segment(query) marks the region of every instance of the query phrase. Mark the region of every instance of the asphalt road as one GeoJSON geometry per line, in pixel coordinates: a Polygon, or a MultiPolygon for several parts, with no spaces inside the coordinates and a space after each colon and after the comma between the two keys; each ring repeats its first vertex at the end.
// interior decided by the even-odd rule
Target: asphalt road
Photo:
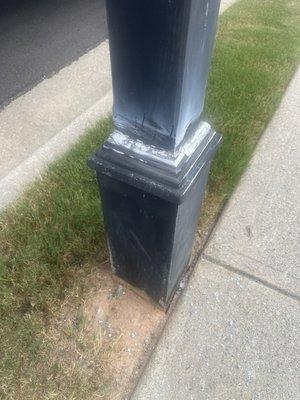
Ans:
{"type": "Polygon", "coordinates": [[[2,108],[14,99],[29,90],[42,80],[50,77],[63,67],[70,64],[91,49],[95,47],[107,37],[107,31],[105,9],[105,0],[0,0],[0,108],[2,108]]]}

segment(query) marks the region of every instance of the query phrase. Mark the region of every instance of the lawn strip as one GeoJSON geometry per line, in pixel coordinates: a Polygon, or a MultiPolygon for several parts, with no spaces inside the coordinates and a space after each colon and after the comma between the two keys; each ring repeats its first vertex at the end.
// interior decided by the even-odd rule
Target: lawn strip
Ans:
{"type": "MultiPolygon", "coordinates": [[[[89,154],[103,142],[112,129],[110,118],[102,120],[81,139],[75,147],[52,165],[42,178],[35,182],[21,198],[0,215],[0,289],[1,293],[0,312],[1,319],[0,336],[0,397],[18,399],[63,398],[80,399],[84,398],[97,399],[100,394],[109,399],[109,378],[105,376],[105,368],[100,365],[89,375],[86,368],[78,369],[66,369],[64,364],[49,356],[59,342],[47,339],[51,322],[57,315],[66,298],[75,308],[81,304],[87,288],[84,283],[91,272],[88,261],[93,258],[99,263],[107,258],[104,229],[95,175],[86,166],[86,160],[89,154]],[[62,385],[61,373],[67,383],[62,385]]],[[[221,19],[207,92],[205,118],[223,134],[223,143],[213,163],[205,205],[204,218],[214,216],[237,184],[250,159],[256,144],[277,107],[299,61],[299,2],[290,0],[242,0],[224,13],[221,19]]],[[[91,350],[82,351],[93,365],[94,360],[89,356],[91,350]]],[[[77,340],[74,332],[73,341],[77,340]]]]}

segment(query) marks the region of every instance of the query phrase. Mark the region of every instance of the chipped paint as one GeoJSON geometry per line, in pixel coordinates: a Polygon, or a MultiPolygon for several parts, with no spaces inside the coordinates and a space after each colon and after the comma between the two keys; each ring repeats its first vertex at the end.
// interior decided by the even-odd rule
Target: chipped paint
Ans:
{"type": "Polygon", "coordinates": [[[110,136],[104,146],[104,148],[108,148],[122,155],[130,153],[130,157],[146,163],[158,162],[171,167],[177,168],[184,159],[190,157],[203,140],[211,131],[211,126],[206,122],[201,122],[198,128],[192,136],[184,144],[174,151],[162,149],[153,145],[148,144],[135,137],[131,137],[119,130],[114,131],[110,136]]]}

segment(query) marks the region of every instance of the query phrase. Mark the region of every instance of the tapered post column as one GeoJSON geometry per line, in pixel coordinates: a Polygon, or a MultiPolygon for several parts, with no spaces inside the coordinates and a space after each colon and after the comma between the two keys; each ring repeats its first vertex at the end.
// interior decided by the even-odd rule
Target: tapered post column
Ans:
{"type": "Polygon", "coordinates": [[[90,164],[96,171],[99,184],[113,270],[119,276],[144,291],[157,302],[166,307],[189,260],[211,160],[222,138],[201,118],[209,69],[215,34],[220,0],[107,0],[107,9],[112,69],[114,99],[113,116],[115,130],[101,148],[90,158],[90,164]]]}

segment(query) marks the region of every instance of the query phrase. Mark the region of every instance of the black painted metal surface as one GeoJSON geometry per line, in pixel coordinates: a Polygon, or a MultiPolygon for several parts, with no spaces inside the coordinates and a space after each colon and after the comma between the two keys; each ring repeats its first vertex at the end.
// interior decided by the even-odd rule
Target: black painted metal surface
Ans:
{"type": "Polygon", "coordinates": [[[115,274],[143,290],[163,307],[167,307],[178,282],[189,261],[201,204],[212,158],[222,138],[206,123],[201,121],[201,117],[220,0],[121,0],[107,0],[107,6],[113,78],[114,100],[113,116],[116,129],[104,144],[89,160],[89,165],[96,170],[101,196],[112,266],[115,274]]]}
{"type": "Polygon", "coordinates": [[[129,166],[124,155],[107,153],[101,149],[89,161],[91,167],[96,170],[102,201],[103,212],[107,233],[112,266],[115,274],[141,289],[164,307],[168,304],[177,283],[189,260],[210,165],[210,161],[220,142],[220,135],[208,129],[207,134],[208,138],[204,148],[201,144],[196,150],[197,154],[191,164],[186,161],[183,166],[189,170],[177,183],[172,179],[168,180],[166,175],[162,176],[159,172],[159,166],[152,166],[152,175],[150,176],[148,170],[140,167],[138,159],[129,166]]]}
{"type": "Polygon", "coordinates": [[[203,107],[206,85],[219,8],[220,0],[121,0],[107,0],[107,8],[113,78],[114,102],[113,114],[115,125],[123,131],[127,131],[166,148],[174,148],[180,144],[189,130],[193,130],[194,125],[199,121],[203,107]]]}
{"type": "Polygon", "coordinates": [[[157,302],[164,306],[168,303],[177,282],[188,263],[196,226],[198,220],[199,210],[210,164],[207,164],[198,176],[195,183],[182,204],[174,203],[129,184],[114,179],[106,175],[98,174],[98,179],[101,190],[101,195],[112,263],[113,270],[120,277],[144,291],[157,302]]]}
{"type": "MultiPolygon", "coordinates": [[[[102,201],[103,212],[108,238],[108,242],[112,268],[117,275],[145,292],[163,307],[167,307],[180,277],[188,264],[199,216],[200,208],[204,193],[211,160],[221,140],[220,135],[213,131],[208,124],[203,124],[197,133],[200,138],[198,144],[180,165],[177,158],[171,158],[172,152],[162,154],[167,154],[168,168],[163,168],[163,161],[161,156],[159,162],[143,155],[143,160],[140,153],[132,153],[129,149],[113,147],[109,141],[90,158],[89,165],[96,170],[102,201]]],[[[179,150],[178,157],[183,154],[179,150]]]]}

